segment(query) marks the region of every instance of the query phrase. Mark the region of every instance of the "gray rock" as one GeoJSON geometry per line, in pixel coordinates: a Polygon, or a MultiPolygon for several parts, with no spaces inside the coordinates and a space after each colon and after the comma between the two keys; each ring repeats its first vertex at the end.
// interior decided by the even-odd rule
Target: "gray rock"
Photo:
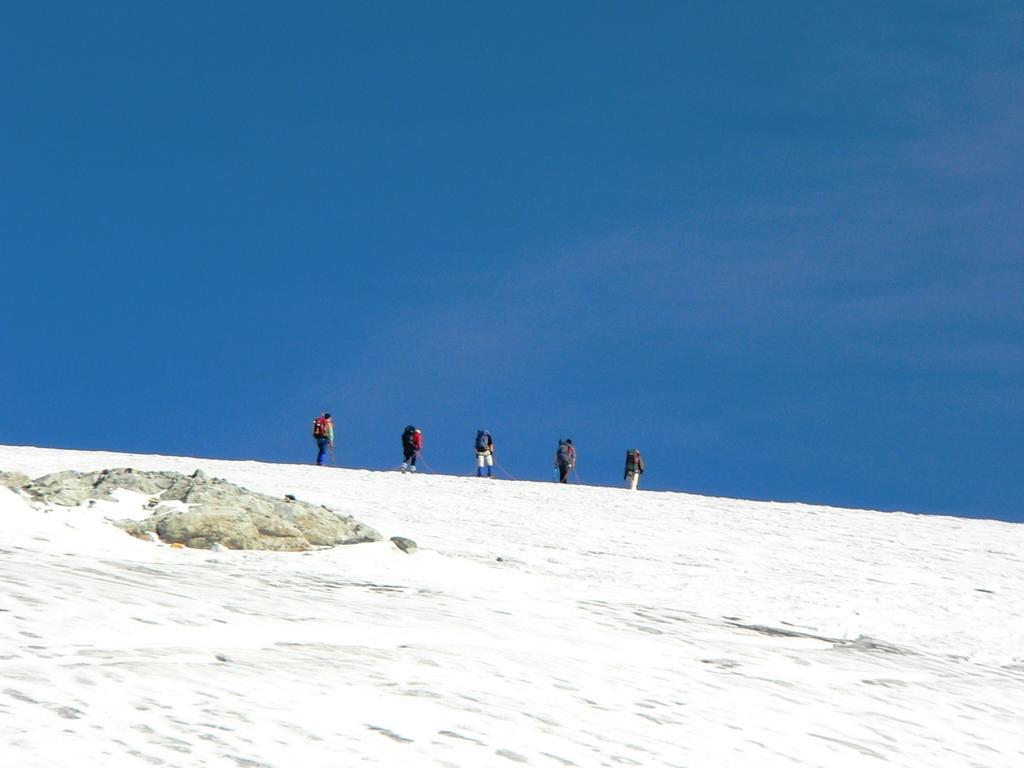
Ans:
{"type": "Polygon", "coordinates": [[[408,554],[416,552],[418,548],[415,542],[407,538],[399,536],[392,536],[390,539],[400,550],[408,554]]]}
{"type": "MultiPolygon", "coordinates": [[[[224,481],[215,481],[219,484],[213,489],[191,489],[182,495],[191,506],[187,512],[160,507],[150,517],[141,522],[142,530],[155,532],[162,541],[198,548],[209,548],[215,543],[230,549],[258,549],[282,551],[302,551],[307,549],[382,540],[377,532],[350,517],[302,501],[284,502],[240,488],[224,481]]],[[[124,521],[126,530],[133,533],[139,526],[132,521],[124,521]]]]}
{"type": "Polygon", "coordinates": [[[113,490],[124,489],[150,495],[158,495],[171,486],[177,473],[169,472],[142,472],[127,468],[118,468],[95,472],[77,472],[69,470],[39,477],[24,485],[23,489],[33,500],[65,506],[76,506],[89,499],[109,499],[113,490]]]}
{"type": "Polygon", "coordinates": [[[0,471],[0,486],[5,486],[12,489],[19,489],[32,481],[28,476],[22,473],[14,471],[0,471]]]}
{"type": "Polygon", "coordinates": [[[251,491],[218,478],[209,478],[199,469],[190,476],[172,472],[151,472],[128,469],[114,469],[91,473],[59,472],[19,484],[22,489],[36,503],[76,506],[88,500],[111,498],[111,491],[121,488],[150,495],[147,507],[156,507],[145,520],[122,520],[114,523],[130,534],[146,541],[158,536],[161,541],[197,548],[259,549],[282,551],[301,551],[315,548],[382,540],[380,534],[349,516],[341,515],[325,507],[297,500],[286,501],[251,491]],[[187,511],[165,505],[166,501],[178,501],[188,505],[187,511]]]}
{"type": "Polygon", "coordinates": [[[260,541],[258,528],[244,511],[239,510],[208,507],[202,510],[193,510],[172,513],[155,521],[154,529],[161,541],[171,544],[178,543],[188,547],[207,549],[216,542],[229,549],[258,549],[260,541]]]}

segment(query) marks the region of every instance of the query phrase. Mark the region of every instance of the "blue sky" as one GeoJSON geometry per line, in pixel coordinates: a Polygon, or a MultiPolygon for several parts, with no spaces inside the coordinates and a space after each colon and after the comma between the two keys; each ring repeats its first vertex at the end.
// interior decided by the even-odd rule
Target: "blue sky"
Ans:
{"type": "Polygon", "coordinates": [[[649,464],[643,486],[728,496],[1024,520],[1024,253],[1024,12],[1015,3],[777,3],[756,10],[740,3],[190,3],[20,4],[0,24],[0,241],[4,273],[1,443],[284,461],[312,461],[309,421],[324,408],[337,417],[339,465],[387,469],[399,464],[401,427],[414,422],[425,430],[425,462],[439,472],[470,473],[476,427],[493,430],[500,464],[515,477],[548,480],[558,437],[574,437],[585,483],[618,484],[626,447],[640,446],[649,464]]]}

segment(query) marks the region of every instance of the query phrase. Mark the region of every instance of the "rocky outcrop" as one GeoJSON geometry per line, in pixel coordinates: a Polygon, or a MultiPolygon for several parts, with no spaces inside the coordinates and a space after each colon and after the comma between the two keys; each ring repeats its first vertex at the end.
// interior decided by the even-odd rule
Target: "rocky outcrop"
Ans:
{"type": "Polygon", "coordinates": [[[25,477],[11,479],[10,483],[36,503],[76,506],[91,500],[109,499],[117,488],[134,491],[151,497],[146,507],[154,508],[152,514],[141,520],[126,519],[113,523],[135,537],[198,548],[259,549],[285,551],[302,551],[315,548],[382,540],[378,532],[349,516],[342,515],[327,508],[300,501],[290,494],[281,499],[254,492],[218,478],[209,478],[198,470],[190,476],[174,472],[148,472],[124,468],[88,473],[65,471],[22,482],[25,477]]]}
{"type": "Polygon", "coordinates": [[[43,476],[22,485],[21,490],[30,496],[31,500],[65,506],[76,506],[90,499],[102,500],[111,498],[113,490],[123,489],[155,496],[171,487],[177,479],[187,477],[176,472],[137,471],[130,468],[118,468],[93,472],[64,471],[43,476]]]}
{"type": "Polygon", "coordinates": [[[15,490],[19,489],[24,485],[30,482],[30,478],[22,473],[9,471],[0,471],[0,486],[4,486],[15,490]]]}

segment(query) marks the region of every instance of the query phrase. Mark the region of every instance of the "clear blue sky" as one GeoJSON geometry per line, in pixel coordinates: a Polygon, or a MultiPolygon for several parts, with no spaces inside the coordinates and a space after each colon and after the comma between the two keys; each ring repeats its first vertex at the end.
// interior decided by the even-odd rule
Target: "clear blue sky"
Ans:
{"type": "Polygon", "coordinates": [[[396,467],[405,423],[424,428],[426,462],[438,472],[471,473],[474,430],[491,428],[501,464],[516,477],[548,480],[557,439],[571,435],[579,447],[585,483],[619,483],[626,447],[643,448],[649,466],[643,486],[740,497],[1024,520],[1024,182],[1024,13],[1018,3],[596,3],[57,3],[11,5],[0,26],[0,246],[3,268],[0,443],[283,461],[313,461],[310,421],[323,408],[337,416],[339,465],[377,468],[396,467]]]}

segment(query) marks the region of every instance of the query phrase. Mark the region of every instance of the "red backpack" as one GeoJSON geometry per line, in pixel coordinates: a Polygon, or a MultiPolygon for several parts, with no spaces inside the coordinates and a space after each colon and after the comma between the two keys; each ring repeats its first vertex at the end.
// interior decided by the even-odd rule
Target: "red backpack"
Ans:
{"type": "Polygon", "coordinates": [[[314,438],[328,438],[330,435],[329,423],[327,419],[323,417],[317,417],[313,422],[313,429],[312,434],[314,438]]]}

